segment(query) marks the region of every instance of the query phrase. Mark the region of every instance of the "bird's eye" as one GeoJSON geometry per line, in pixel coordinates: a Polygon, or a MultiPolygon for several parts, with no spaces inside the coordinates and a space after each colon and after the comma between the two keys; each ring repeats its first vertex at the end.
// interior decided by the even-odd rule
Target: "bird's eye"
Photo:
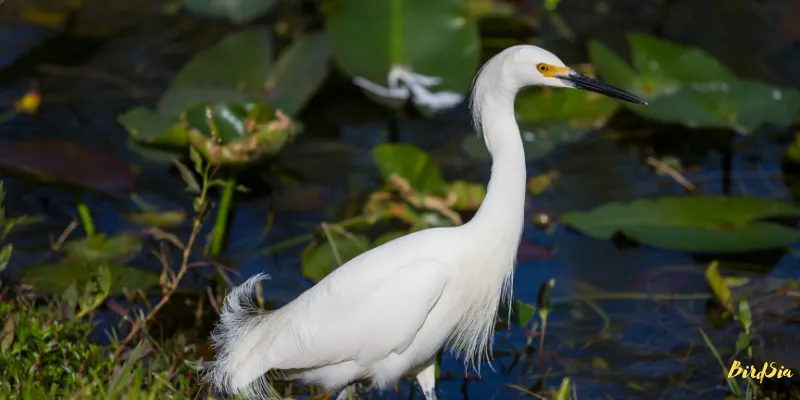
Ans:
{"type": "Polygon", "coordinates": [[[538,64],[537,69],[541,72],[545,72],[550,68],[545,64],[538,64]]]}

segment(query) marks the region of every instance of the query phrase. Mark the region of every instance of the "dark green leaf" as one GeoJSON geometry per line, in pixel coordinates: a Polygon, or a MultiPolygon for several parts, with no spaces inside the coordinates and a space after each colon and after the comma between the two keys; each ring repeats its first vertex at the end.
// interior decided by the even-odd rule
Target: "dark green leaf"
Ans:
{"type": "Polygon", "coordinates": [[[428,154],[413,145],[406,143],[398,143],[394,144],[381,144],[372,149],[372,157],[379,170],[384,181],[388,182],[392,174],[396,174],[405,179],[416,192],[428,194],[443,194],[447,186],[441,175],[440,170],[428,154]]]}
{"type": "MultiPolygon", "coordinates": [[[[343,71],[354,78],[359,77],[381,86],[387,86],[388,74],[393,66],[405,66],[417,73],[443,79],[440,83],[427,89],[434,93],[446,91],[462,94],[468,90],[479,64],[479,47],[477,26],[460,0],[400,0],[386,1],[362,0],[339,0],[331,3],[326,13],[328,34],[330,38],[334,57],[343,71]]],[[[397,107],[402,103],[394,101],[382,101],[386,106],[397,107]]],[[[421,106],[422,111],[431,111],[429,107],[421,106]]]]}
{"type": "MultiPolygon", "coordinates": [[[[95,276],[98,264],[79,262],[66,259],[57,263],[51,264],[44,264],[23,269],[20,274],[20,279],[23,284],[31,285],[36,293],[60,295],[72,284],[83,287],[95,276]]],[[[159,275],[149,271],[113,264],[108,265],[111,276],[111,286],[109,292],[111,296],[122,294],[125,287],[130,291],[144,290],[159,284],[159,275]]]]}
{"type": "Polygon", "coordinates": [[[279,2],[276,0],[183,0],[184,7],[191,12],[207,17],[214,18],[226,19],[239,24],[247,22],[265,14],[271,10],[279,2]]]}
{"type": "Polygon", "coordinates": [[[800,216],[800,209],[788,203],[766,199],[741,197],[705,196],[667,197],[656,199],[644,199],[628,204],[607,204],[588,212],[569,212],[562,217],[562,222],[599,239],[609,239],[618,232],[638,241],[658,248],[695,252],[743,252],[787,247],[800,239],[800,230],[763,220],[768,217],[780,216],[795,217],[800,216]]]}
{"type": "Polygon", "coordinates": [[[256,100],[263,97],[264,85],[271,62],[272,52],[272,38],[266,28],[246,28],[229,35],[212,48],[198,54],[189,61],[178,74],[170,87],[160,100],[158,107],[158,112],[169,115],[179,115],[181,111],[198,103],[241,102],[252,99],[256,100]]]}
{"type": "Polygon", "coordinates": [[[325,240],[315,243],[302,254],[301,258],[303,275],[308,278],[316,282],[322,279],[332,271],[338,267],[336,254],[338,254],[340,260],[343,264],[370,248],[369,240],[365,235],[345,236],[338,234],[331,234],[332,240],[325,240]],[[335,253],[333,246],[335,246],[335,253]]]}
{"type": "Polygon", "coordinates": [[[637,72],[632,68],[621,58],[600,42],[595,40],[591,40],[588,45],[589,54],[597,74],[604,81],[614,86],[631,91],[646,98],[646,94],[641,91],[634,88],[634,84],[638,78],[637,72]]]}
{"type": "Polygon", "coordinates": [[[521,328],[527,326],[533,318],[536,311],[536,307],[516,300],[512,301],[512,308],[511,321],[514,326],[521,328]]]}
{"type": "Polygon", "coordinates": [[[61,296],[64,301],[66,301],[70,309],[73,310],[77,307],[78,303],[78,293],[76,285],[73,283],[68,286],[64,291],[61,296]]]}
{"type": "Polygon", "coordinates": [[[222,103],[206,104],[201,103],[187,108],[185,112],[185,119],[189,127],[197,130],[210,138],[214,138],[216,143],[226,145],[232,143],[245,137],[248,133],[248,125],[247,124],[248,112],[243,105],[222,103]]]}
{"type": "Polygon", "coordinates": [[[737,337],[736,346],[736,351],[737,353],[747,349],[750,345],[752,340],[752,335],[744,331],[740,331],[737,337]]]}
{"type": "Polygon", "coordinates": [[[179,149],[186,147],[188,144],[188,139],[180,124],[179,118],[156,113],[144,107],[137,107],[130,110],[118,117],[118,122],[126,128],[133,139],[138,142],[144,144],[161,147],[179,149]]]}
{"type": "Polygon", "coordinates": [[[290,116],[298,114],[322,85],[330,71],[331,48],[326,33],[315,33],[302,35],[286,50],[282,52],[278,60],[270,70],[266,80],[265,87],[267,98],[272,106],[290,116]]]}
{"type": "Polygon", "coordinates": [[[718,61],[700,49],[684,46],[643,34],[629,33],[628,38],[631,49],[633,66],[647,79],[657,83],[658,87],[665,87],[690,83],[723,82],[732,82],[737,80],[736,76],[732,73],[718,61]]]}
{"type": "Polygon", "coordinates": [[[75,261],[81,261],[97,263],[110,262],[124,262],[128,261],[137,255],[141,250],[143,245],[141,236],[131,233],[123,233],[109,238],[103,234],[99,234],[84,238],[73,240],[65,243],[64,248],[69,259],[75,261]]]}

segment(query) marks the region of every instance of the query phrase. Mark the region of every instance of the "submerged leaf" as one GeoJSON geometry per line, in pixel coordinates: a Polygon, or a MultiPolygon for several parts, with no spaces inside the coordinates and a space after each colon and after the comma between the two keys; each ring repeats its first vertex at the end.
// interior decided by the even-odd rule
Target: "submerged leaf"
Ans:
{"type": "MultiPolygon", "coordinates": [[[[58,295],[63,293],[70,285],[74,284],[80,287],[84,287],[95,276],[98,264],[75,261],[66,259],[56,263],[39,265],[23,269],[20,273],[20,279],[23,284],[31,285],[37,293],[58,295]]],[[[114,264],[109,264],[108,268],[111,276],[110,296],[123,294],[123,288],[131,291],[144,290],[159,284],[159,275],[155,273],[141,269],[114,264]]]]}
{"type": "Polygon", "coordinates": [[[64,248],[69,259],[73,261],[81,261],[98,263],[109,262],[125,262],[136,256],[142,249],[143,245],[141,236],[131,233],[123,233],[115,236],[109,237],[103,234],[97,234],[92,236],[74,240],[65,243],[64,248]]]}

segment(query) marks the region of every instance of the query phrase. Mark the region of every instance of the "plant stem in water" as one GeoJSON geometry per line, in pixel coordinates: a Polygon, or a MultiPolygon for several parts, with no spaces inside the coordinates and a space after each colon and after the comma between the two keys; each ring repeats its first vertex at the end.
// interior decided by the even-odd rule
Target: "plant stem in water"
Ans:
{"type": "Polygon", "coordinates": [[[91,214],[89,208],[79,197],[77,200],[77,211],[83,227],[87,237],[92,237],[95,233],[95,228],[91,214]]]}
{"type": "Polygon", "coordinates": [[[219,255],[223,247],[228,220],[233,196],[236,186],[236,180],[235,175],[226,179],[222,191],[221,198],[216,220],[214,227],[212,241],[211,254],[215,256],[219,255]]]}

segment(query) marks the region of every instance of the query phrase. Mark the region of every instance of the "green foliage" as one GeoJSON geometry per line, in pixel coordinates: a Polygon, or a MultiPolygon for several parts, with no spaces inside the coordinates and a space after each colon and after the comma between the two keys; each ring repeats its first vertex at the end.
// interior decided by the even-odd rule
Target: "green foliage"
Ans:
{"type": "Polygon", "coordinates": [[[331,66],[331,47],[327,35],[323,32],[305,34],[296,39],[289,48],[283,51],[279,58],[269,71],[264,84],[265,95],[271,105],[290,116],[298,114],[319,89],[330,74],[331,66]]]}
{"type": "Polygon", "coordinates": [[[372,149],[372,157],[381,174],[382,178],[385,182],[390,182],[392,175],[395,174],[405,179],[416,192],[427,194],[443,194],[447,187],[438,167],[428,154],[413,145],[406,143],[398,143],[396,144],[381,144],[372,149]]]}
{"type": "Polygon", "coordinates": [[[184,65],[160,100],[157,109],[159,113],[167,115],[179,115],[184,109],[199,103],[238,103],[263,100],[263,90],[272,61],[273,44],[272,37],[267,29],[262,27],[245,28],[231,33],[214,46],[197,54],[184,65]]]}
{"type": "Polygon", "coordinates": [[[800,217],[800,208],[784,202],[758,198],[711,196],[692,196],[688,197],[664,197],[656,199],[642,199],[629,204],[607,204],[588,212],[570,212],[563,215],[562,222],[578,229],[597,239],[609,239],[618,232],[638,241],[659,248],[692,252],[706,252],[733,253],[787,247],[800,239],[800,230],[764,219],[771,217],[800,217]]]}
{"type": "MultiPolygon", "coordinates": [[[[384,1],[362,0],[335,0],[330,3],[326,11],[327,32],[330,38],[334,57],[340,68],[351,77],[360,77],[381,86],[386,86],[388,73],[395,66],[404,66],[417,73],[443,79],[431,91],[450,91],[463,94],[467,91],[479,64],[479,46],[477,26],[460,0],[390,0],[384,1]]],[[[398,108],[403,102],[375,97],[377,101],[389,107],[398,108]]],[[[432,111],[425,107],[420,107],[423,112],[432,111]]]]}
{"type": "Polygon", "coordinates": [[[590,56],[599,73],[606,81],[640,96],[650,103],[646,106],[624,104],[633,111],[645,117],[668,123],[678,123],[694,128],[728,128],[744,134],[750,133],[766,123],[790,125],[800,109],[800,92],[790,89],[777,88],[763,83],[740,80],[716,60],[701,50],[682,46],[640,34],[629,34],[633,68],[629,66],[601,43],[592,40],[589,45],[590,56]]]}
{"type": "MultiPolygon", "coordinates": [[[[107,347],[91,343],[88,335],[95,329],[94,322],[90,319],[76,317],[73,301],[65,300],[54,300],[49,305],[37,306],[15,303],[0,303],[0,315],[5,316],[0,336],[0,398],[42,399],[123,398],[147,399],[166,398],[192,398],[199,389],[192,375],[192,368],[184,360],[193,358],[194,347],[186,343],[185,338],[179,337],[156,346],[148,342],[143,342],[127,355],[127,362],[120,368],[118,364],[119,360],[109,356],[107,347]],[[168,353],[161,349],[173,349],[168,353]]],[[[76,301],[80,304],[97,304],[101,295],[94,294],[88,297],[82,296],[76,301]]]]}
{"type": "Polygon", "coordinates": [[[246,23],[267,13],[271,10],[278,4],[278,0],[227,0],[223,1],[217,0],[183,0],[183,6],[188,10],[199,15],[211,18],[225,19],[240,24],[246,23]]]}
{"type": "Polygon", "coordinates": [[[155,273],[139,268],[130,267],[118,264],[110,264],[91,262],[67,258],[54,263],[47,263],[28,267],[20,271],[20,282],[31,286],[36,292],[44,294],[56,294],[61,293],[73,284],[81,285],[91,280],[98,266],[105,266],[109,272],[111,283],[110,294],[115,295],[121,294],[126,290],[130,292],[149,289],[159,284],[159,275],[155,273]]]}

